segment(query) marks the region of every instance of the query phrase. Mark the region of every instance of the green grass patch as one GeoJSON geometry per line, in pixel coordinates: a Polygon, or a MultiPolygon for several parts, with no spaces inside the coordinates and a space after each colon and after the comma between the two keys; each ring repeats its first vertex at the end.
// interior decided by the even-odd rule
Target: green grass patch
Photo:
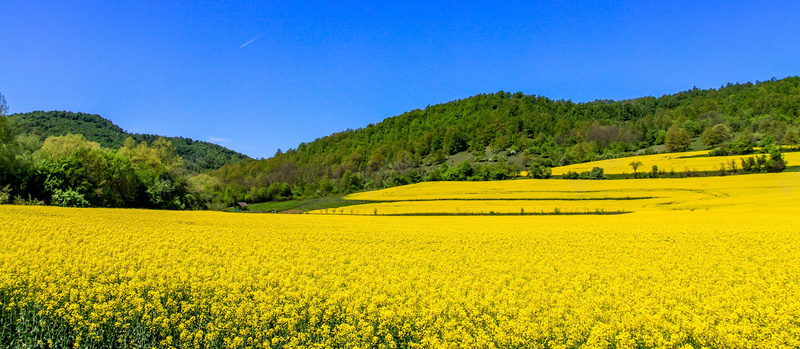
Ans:
{"type": "Polygon", "coordinates": [[[450,212],[438,212],[402,213],[378,214],[344,214],[328,213],[332,215],[374,216],[552,216],[556,215],[561,216],[584,215],[618,215],[632,213],[633,211],[618,210],[608,211],[602,209],[579,211],[562,211],[557,208],[552,211],[537,211],[529,212],[525,211],[515,212],[497,212],[493,211],[485,212],[458,212],[454,213],[450,212]]]}
{"type": "MultiPolygon", "coordinates": [[[[268,202],[248,204],[248,212],[275,212],[296,211],[296,213],[305,212],[313,210],[335,208],[360,204],[370,203],[370,201],[348,200],[341,196],[326,197],[309,199],[302,199],[268,202]]],[[[234,211],[234,208],[229,208],[230,211],[234,211]]]]}

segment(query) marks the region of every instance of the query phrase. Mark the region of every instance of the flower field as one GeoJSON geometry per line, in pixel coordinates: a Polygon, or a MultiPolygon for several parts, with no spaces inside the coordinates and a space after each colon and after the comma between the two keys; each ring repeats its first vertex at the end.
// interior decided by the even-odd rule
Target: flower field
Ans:
{"type": "MultiPolygon", "coordinates": [[[[731,161],[735,161],[737,166],[741,166],[740,159],[755,156],[753,155],[713,156],[706,156],[709,151],[693,151],[695,152],[671,153],[659,154],[603,160],[558,167],[553,168],[552,175],[562,175],[570,171],[579,172],[589,171],[594,167],[601,167],[607,175],[630,174],[634,172],[630,165],[630,161],[641,161],[642,165],[638,168],[638,172],[649,172],[655,164],[661,172],[691,172],[718,171],[723,164],[727,165],[731,161]]],[[[789,165],[794,166],[800,164],[800,152],[788,152],[783,154],[789,165]]]]}
{"type": "Polygon", "coordinates": [[[354,195],[360,199],[382,201],[372,204],[337,209],[336,214],[282,215],[8,206],[0,208],[0,346],[16,348],[684,348],[797,348],[800,344],[800,177],[795,173],[719,177],[596,181],[529,180],[473,183],[428,183],[354,195]],[[410,213],[453,212],[434,208],[459,204],[459,210],[525,212],[529,203],[545,202],[541,209],[585,210],[621,208],[630,213],[613,215],[385,216],[372,205],[398,205],[410,213]]]}
{"type": "Polygon", "coordinates": [[[730,213],[735,211],[750,214],[757,212],[794,215],[800,212],[800,207],[793,203],[800,198],[800,173],[793,172],[784,173],[707,177],[593,181],[589,180],[538,180],[526,179],[498,182],[427,182],[375,191],[352,194],[347,197],[354,200],[376,201],[372,203],[310,212],[320,214],[399,215],[430,214],[540,214],[586,214],[628,212],[655,212],[705,210],[711,213],[730,213]]]}

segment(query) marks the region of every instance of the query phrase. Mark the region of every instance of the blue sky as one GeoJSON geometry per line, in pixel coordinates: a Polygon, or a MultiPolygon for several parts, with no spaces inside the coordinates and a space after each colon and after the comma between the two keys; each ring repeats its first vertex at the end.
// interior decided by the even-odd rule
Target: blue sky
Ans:
{"type": "Polygon", "coordinates": [[[669,94],[693,88],[715,88],[725,84],[800,75],[800,1],[671,1],[651,2],[617,1],[506,1],[498,3],[451,1],[362,2],[194,1],[0,1],[0,92],[6,96],[12,113],[39,110],[63,110],[100,114],[130,132],[178,136],[211,141],[255,157],[269,157],[279,148],[284,150],[346,128],[358,128],[416,108],[501,90],[583,102],[598,99],[622,99],[669,94]]]}

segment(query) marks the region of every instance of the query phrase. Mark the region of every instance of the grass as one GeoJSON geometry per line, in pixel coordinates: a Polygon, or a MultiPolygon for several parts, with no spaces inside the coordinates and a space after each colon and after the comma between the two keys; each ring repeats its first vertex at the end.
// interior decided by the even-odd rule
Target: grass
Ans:
{"type": "MultiPolygon", "coordinates": [[[[588,215],[617,215],[631,213],[634,211],[618,210],[608,210],[601,209],[578,211],[563,211],[557,208],[550,212],[544,211],[535,211],[527,212],[523,210],[519,212],[497,212],[493,211],[485,212],[458,212],[454,213],[450,212],[428,212],[406,213],[377,213],[377,210],[374,214],[340,213],[341,214],[355,216],[535,216],[588,215]]],[[[322,215],[329,214],[333,215],[337,213],[317,213],[322,215]]]]}
{"type": "Polygon", "coordinates": [[[509,197],[501,198],[484,197],[478,198],[449,198],[445,199],[431,198],[419,198],[396,200],[380,200],[358,201],[354,200],[352,205],[363,203],[401,202],[433,202],[445,200],[450,201],[549,201],[553,200],[564,201],[598,201],[621,200],[634,200],[655,199],[660,197],[654,196],[627,196],[625,197],[608,197],[586,198],[575,198],[553,197],[541,197],[531,198],[527,197],[515,198],[507,198],[509,197]]]}
{"type": "MultiPolygon", "coordinates": [[[[301,199],[281,201],[248,204],[248,212],[283,212],[290,211],[294,213],[300,213],[313,210],[335,208],[346,206],[368,203],[368,201],[352,200],[348,200],[341,196],[326,197],[309,199],[301,199]]],[[[229,208],[229,211],[233,211],[233,208],[229,208]]]]}
{"type": "MultiPolygon", "coordinates": [[[[332,196],[323,198],[303,199],[296,199],[281,201],[249,204],[248,212],[268,212],[301,213],[309,211],[331,209],[369,203],[375,203],[379,201],[346,200],[343,196],[332,196]]],[[[733,172],[729,170],[722,172],[718,169],[702,171],[692,170],[688,171],[684,169],[679,171],[661,169],[657,178],[713,177],[711,176],[747,174],[740,170],[733,172]]],[[[462,152],[448,157],[447,163],[451,166],[463,161],[472,159],[474,155],[469,152],[462,152]]],[[[607,180],[615,180],[634,179],[634,172],[626,173],[620,174],[605,174],[607,180]]],[[[506,158],[509,163],[520,160],[520,156],[505,156],[505,152],[491,152],[487,148],[486,157],[496,156],[506,158]]],[[[633,197],[635,198],[571,199],[560,199],[563,200],[624,200],[649,199],[653,197],[633,197]]],[[[784,172],[800,172],[800,165],[789,163],[784,172]]],[[[692,150],[705,149],[699,137],[692,142],[692,150]]],[[[690,156],[679,156],[676,158],[708,157],[714,158],[706,154],[690,156]]],[[[503,200],[550,200],[548,199],[539,199],[522,198],[518,199],[500,199],[503,200]]],[[[618,214],[627,212],[602,212],[593,214],[618,214]]],[[[422,166],[423,169],[434,169],[440,165],[422,166]]],[[[491,213],[467,214],[462,215],[495,215],[491,213]]],[[[403,201],[437,201],[431,200],[417,199],[403,201]]],[[[647,167],[638,172],[650,173],[647,167]]],[[[797,149],[786,149],[785,152],[800,151],[797,149]]],[[[562,175],[555,175],[551,178],[562,178],[562,175]]],[[[234,211],[234,208],[228,208],[227,211],[234,211]]],[[[469,201],[473,199],[454,199],[469,201]]],[[[662,146],[653,147],[657,150],[664,150],[657,148],[662,146]]],[[[440,214],[422,214],[426,215],[442,215],[440,214]]],[[[550,214],[565,214],[555,212],[550,214]]],[[[549,213],[535,213],[540,215],[549,213]]],[[[488,200],[484,198],[479,200],[488,200]]]]}

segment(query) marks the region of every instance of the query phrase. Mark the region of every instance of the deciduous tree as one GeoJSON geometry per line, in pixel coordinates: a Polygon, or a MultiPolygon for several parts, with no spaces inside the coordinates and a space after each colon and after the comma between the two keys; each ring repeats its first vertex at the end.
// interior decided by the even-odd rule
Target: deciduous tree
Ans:
{"type": "Polygon", "coordinates": [[[703,143],[709,146],[714,147],[726,141],[732,137],[732,132],[726,125],[722,124],[717,124],[703,132],[703,143]]]}
{"type": "Polygon", "coordinates": [[[628,164],[633,168],[634,172],[634,175],[636,175],[637,170],[642,164],[642,162],[640,161],[633,161],[628,164]]]}
{"type": "Polygon", "coordinates": [[[691,144],[692,139],[688,132],[684,129],[677,125],[673,125],[668,131],[666,137],[665,144],[668,152],[677,152],[684,151],[688,150],[691,144]]]}
{"type": "Polygon", "coordinates": [[[796,147],[799,143],[800,145],[800,138],[797,133],[793,130],[787,130],[785,134],[782,142],[783,144],[792,147],[796,147]]]}

